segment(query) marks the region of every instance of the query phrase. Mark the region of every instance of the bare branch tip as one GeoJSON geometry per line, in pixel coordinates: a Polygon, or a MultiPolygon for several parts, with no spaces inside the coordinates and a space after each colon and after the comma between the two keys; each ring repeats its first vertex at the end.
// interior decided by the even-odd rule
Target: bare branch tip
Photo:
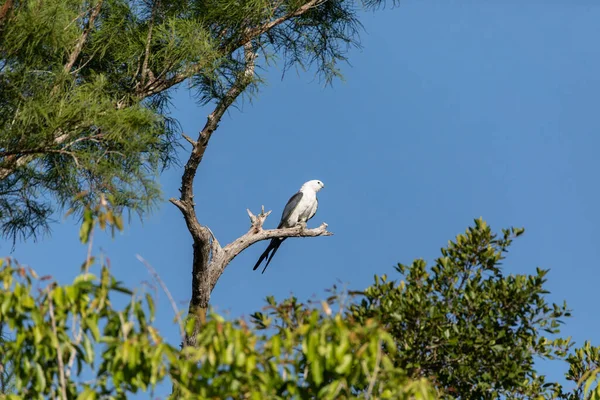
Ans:
{"type": "Polygon", "coordinates": [[[182,211],[186,211],[184,204],[181,201],[181,200],[174,198],[170,198],[169,201],[178,208],[182,211]]]}
{"type": "Polygon", "coordinates": [[[250,209],[246,209],[247,212],[251,222],[251,225],[254,226],[256,225],[259,219],[259,218],[250,211],[250,209]]]}
{"type": "Polygon", "coordinates": [[[192,139],[188,136],[186,134],[182,133],[182,135],[186,141],[188,141],[191,145],[195,147],[197,144],[197,142],[192,139]]]}

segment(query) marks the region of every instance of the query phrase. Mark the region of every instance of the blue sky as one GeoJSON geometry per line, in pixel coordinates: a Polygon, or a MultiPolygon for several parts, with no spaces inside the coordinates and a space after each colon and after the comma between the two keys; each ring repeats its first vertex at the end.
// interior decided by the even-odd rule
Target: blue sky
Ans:
{"type": "MultiPolygon", "coordinates": [[[[551,268],[548,285],[551,301],[566,301],[574,311],[563,330],[581,344],[586,338],[599,345],[600,322],[596,305],[600,252],[598,171],[600,139],[600,53],[598,49],[600,4],[591,0],[511,1],[405,0],[398,8],[360,14],[366,29],[362,36],[363,49],[350,51],[351,66],[343,67],[346,81],[324,89],[311,74],[290,72],[282,82],[280,69],[268,70],[269,83],[255,100],[226,115],[211,142],[196,180],[196,199],[200,221],[208,225],[223,244],[246,232],[249,224],[245,209],[259,210],[263,204],[274,213],[266,225],[274,228],[287,199],[308,179],[321,179],[327,187],[319,194],[320,208],[311,225],[327,222],[335,237],[286,240],[264,275],[251,269],[267,242],[256,245],[233,260],[213,292],[212,305],[231,316],[247,315],[261,308],[265,296],[274,295],[280,299],[292,293],[303,299],[326,296],[323,290],[340,281],[357,290],[370,285],[374,274],[392,274],[396,262],[410,263],[414,258],[435,259],[443,246],[481,215],[496,230],[511,226],[525,226],[526,234],[516,242],[504,265],[508,273],[534,273],[536,267],[551,268]]],[[[96,237],[95,248],[110,258],[114,273],[132,287],[152,279],[135,255],[140,254],[153,265],[173,293],[181,308],[186,309],[191,289],[191,240],[179,211],[167,201],[142,223],[135,220],[113,240],[107,234],[96,237]]],[[[12,257],[64,282],[76,274],[87,250],[78,243],[78,226],[70,219],[54,226],[52,236],[37,243],[19,244],[12,257]]],[[[197,106],[183,87],[174,98],[174,114],[187,134],[195,136],[204,123],[210,108],[197,106]]],[[[179,339],[165,295],[158,293],[158,329],[175,343],[179,339]]],[[[181,168],[173,168],[161,177],[166,198],[178,195],[181,168]]],[[[562,363],[545,363],[541,369],[557,380],[566,370],[562,363]]],[[[3,254],[9,252],[10,244],[0,243],[3,254]]]]}

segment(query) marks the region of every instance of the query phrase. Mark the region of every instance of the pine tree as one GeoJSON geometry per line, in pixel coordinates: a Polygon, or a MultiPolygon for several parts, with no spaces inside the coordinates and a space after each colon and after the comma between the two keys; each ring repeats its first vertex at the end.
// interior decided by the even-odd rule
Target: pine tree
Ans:
{"type": "MultiPolygon", "coordinates": [[[[256,63],[267,63],[277,54],[287,69],[293,66],[312,67],[325,82],[329,83],[340,74],[338,67],[349,47],[357,45],[359,24],[355,4],[346,0],[184,0],[172,1],[150,0],[6,0],[0,8],[0,226],[3,236],[12,239],[34,237],[48,227],[54,212],[66,208],[79,212],[86,206],[106,198],[115,210],[146,212],[160,199],[160,190],[156,182],[158,173],[173,162],[179,131],[177,122],[169,117],[169,100],[173,88],[187,80],[202,103],[216,103],[212,131],[227,108],[240,97],[254,93],[262,80],[256,73],[256,63]]],[[[377,2],[365,6],[377,7],[377,2]]]]}

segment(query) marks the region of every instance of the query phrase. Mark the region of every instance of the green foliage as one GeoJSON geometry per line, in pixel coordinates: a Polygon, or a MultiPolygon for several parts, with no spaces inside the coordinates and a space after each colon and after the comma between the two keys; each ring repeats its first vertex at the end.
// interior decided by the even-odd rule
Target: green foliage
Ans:
{"type": "Polygon", "coordinates": [[[566,305],[549,304],[545,298],[547,291],[544,287],[547,271],[538,269],[535,275],[505,275],[499,266],[513,239],[523,233],[523,229],[504,230],[499,238],[483,220],[478,219],[473,226],[441,250],[442,255],[429,269],[423,260],[417,260],[410,266],[399,264],[397,269],[404,279],[398,283],[388,280],[386,276],[375,278],[375,283],[364,292],[365,299],[360,303],[352,306],[352,314],[362,322],[370,318],[379,318],[394,337],[397,349],[393,361],[412,377],[428,377],[450,397],[483,398],[511,397],[534,397],[552,389],[556,385],[546,385],[543,377],[537,375],[533,364],[536,358],[564,358],[570,346],[570,340],[556,337],[563,318],[570,316],[566,305]]]}
{"type": "Polygon", "coordinates": [[[3,287],[0,297],[0,323],[11,332],[12,339],[5,341],[2,351],[2,365],[9,359],[15,367],[15,392],[22,398],[34,399],[46,397],[63,398],[63,392],[70,398],[75,398],[81,393],[92,392],[115,397],[127,392],[142,389],[154,384],[165,375],[165,369],[154,358],[163,354],[156,351],[152,327],[148,324],[154,315],[145,311],[143,303],[135,298],[121,310],[113,310],[111,297],[117,292],[132,294],[110,276],[107,268],[103,267],[99,278],[89,273],[78,276],[71,285],[59,286],[52,282],[36,295],[33,289],[34,283],[40,283],[34,271],[23,268],[9,260],[5,260],[0,271],[3,287]],[[96,353],[98,344],[102,344],[101,360],[95,372],[96,378],[93,382],[75,382],[74,378],[82,373],[85,366],[92,367],[97,359],[96,353]]]}
{"type": "MultiPolygon", "coordinates": [[[[122,217],[116,213],[112,205],[113,201],[108,201],[102,196],[99,203],[92,207],[88,206],[84,209],[82,221],[79,234],[80,240],[83,244],[89,243],[91,235],[95,226],[98,225],[102,231],[109,227],[113,236],[117,230],[122,231],[123,229],[123,224],[122,217]]],[[[71,210],[67,214],[73,211],[71,210]]]]}
{"type": "Polygon", "coordinates": [[[116,106],[128,92],[114,90],[114,82],[103,72],[90,70],[73,76],[63,71],[64,60],[83,27],[75,22],[83,5],[78,2],[52,1],[44,3],[34,1],[19,5],[12,19],[1,33],[0,90],[3,106],[0,112],[0,220],[4,236],[32,236],[40,226],[46,226],[52,210],[47,194],[52,193],[56,205],[81,210],[85,204],[96,202],[104,192],[112,196],[115,207],[141,211],[149,208],[159,195],[156,177],[161,161],[168,160],[173,128],[168,126],[166,117],[142,102],[133,100],[126,108],[116,106]],[[72,202],[73,197],[80,192],[87,192],[86,202],[72,202]]]}
{"type": "MultiPolygon", "coordinates": [[[[34,271],[7,259],[0,268],[0,326],[7,328],[10,334],[3,344],[0,359],[1,366],[11,362],[14,367],[14,392],[8,399],[68,398],[87,399],[103,398],[110,399],[126,398],[131,393],[152,391],[159,383],[169,381],[181,389],[180,398],[242,398],[265,399],[316,398],[327,399],[375,398],[384,399],[433,399],[435,394],[424,380],[410,381],[391,361],[392,352],[383,352],[383,345],[393,344],[392,337],[375,321],[358,324],[338,314],[332,315],[329,309],[308,309],[296,303],[293,324],[279,326],[277,334],[263,334],[261,329],[252,329],[242,320],[228,322],[213,313],[198,337],[199,347],[180,350],[166,343],[152,324],[154,306],[150,296],[133,295],[110,275],[108,268],[102,267],[99,277],[89,273],[80,275],[69,285],[57,285],[54,281],[36,291],[46,278],[39,279],[34,271]],[[131,296],[122,309],[114,308],[114,297],[119,294],[131,296]]],[[[290,301],[272,307],[278,318],[290,318],[290,301]]]]}
{"type": "MultiPolygon", "coordinates": [[[[339,312],[335,314],[325,301],[320,308],[311,308],[292,298],[279,304],[268,297],[268,315],[255,313],[252,326],[241,320],[227,321],[212,312],[197,338],[198,346],[180,349],[167,343],[153,326],[155,308],[151,295],[134,294],[111,276],[106,265],[102,265],[99,277],[88,272],[96,260],[91,256],[82,266],[82,272],[70,285],[59,285],[53,281],[41,287],[50,277],[39,278],[33,269],[23,267],[10,259],[0,260],[0,331],[7,331],[0,354],[0,365],[8,367],[10,384],[1,393],[9,393],[8,399],[64,398],[83,399],[121,399],[138,392],[151,392],[161,383],[177,388],[177,398],[330,399],[434,399],[436,393],[424,379],[412,380],[391,361],[395,351],[393,337],[374,319],[360,324],[339,312]],[[124,308],[116,308],[114,298],[119,294],[127,296],[124,308]]],[[[95,207],[85,209],[80,234],[82,243],[89,243],[94,229],[122,229],[122,222],[112,211],[110,203],[104,200],[95,207]]]]}
{"type": "MultiPolygon", "coordinates": [[[[115,209],[145,212],[160,198],[156,175],[173,160],[179,124],[169,116],[169,102],[172,88],[188,79],[200,102],[222,101],[245,73],[247,67],[243,44],[250,43],[259,63],[281,57],[284,67],[312,68],[328,83],[340,76],[339,63],[345,61],[348,47],[358,45],[357,6],[350,0],[330,0],[322,2],[307,0],[179,0],[175,1],[105,0],[33,0],[25,2],[10,0],[0,19],[0,227],[4,236],[28,238],[46,228],[55,208],[73,208],[79,213],[105,195],[112,196],[115,209]],[[79,192],[87,192],[86,202],[72,200],[79,192]]],[[[241,96],[255,92],[262,79],[255,72],[261,69],[258,64],[241,96]]]]}
{"type": "Polygon", "coordinates": [[[600,347],[591,346],[590,342],[586,341],[581,348],[575,349],[566,359],[569,364],[569,370],[566,374],[566,379],[576,384],[575,390],[568,392],[563,392],[562,387],[558,387],[555,393],[555,398],[570,400],[577,400],[581,399],[592,400],[600,400],[600,347]]]}
{"type": "Polygon", "coordinates": [[[591,400],[596,400],[600,399],[600,390],[599,379],[600,369],[596,369],[588,372],[582,377],[582,383],[578,389],[578,396],[573,395],[568,397],[570,399],[583,398],[591,400]],[[583,385],[583,396],[581,396],[581,387],[583,385]]]}
{"type": "MultiPolygon", "coordinates": [[[[0,398],[4,394],[14,391],[13,379],[14,373],[13,375],[14,370],[13,365],[10,361],[6,364],[0,364],[0,398]]],[[[0,326],[0,349],[4,346],[5,337],[2,324],[0,326]]]]}
{"type": "MultiPolygon", "coordinates": [[[[569,316],[567,307],[546,303],[546,271],[538,270],[535,275],[503,275],[500,265],[514,238],[524,233],[522,229],[505,230],[499,237],[481,220],[442,250],[442,256],[429,268],[419,259],[410,266],[397,266],[404,279],[400,284],[379,276],[356,302],[356,293],[334,294],[325,302],[304,304],[293,297],[280,302],[269,296],[264,310],[252,314],[250,324],[242,319],[226,320],[212,312],[197,336],[197,347],[180,348],[168,343],[154,326],[154,303],[149,293],[133,293],[116,280],[102,264],[98,276],[88,272],[96,261],[90,257],[82,267],[83,272],[70,284],[60,285],[7,258],[0,265],[0,332],[4,333],[0,356],[4,374],[3,389],[9,399],[67,398],[80,399],[121,399],[139,391],[150,395],[159,385],[177,388],[177,398],[334,399],[539,398],[600,400],[600,348],[587,343],[573,351],[569,340],[558,337],[561,318],[569,316]],[[533,360],[552,357],[569,363],[566,379],[575,385],[570,391],[538,374],[533,360]]],[[[81,237],[85,244],[96,227],[120,229],[121,223],[113,218],[109,201],[99,207],[85,209],[81,237]]]]}

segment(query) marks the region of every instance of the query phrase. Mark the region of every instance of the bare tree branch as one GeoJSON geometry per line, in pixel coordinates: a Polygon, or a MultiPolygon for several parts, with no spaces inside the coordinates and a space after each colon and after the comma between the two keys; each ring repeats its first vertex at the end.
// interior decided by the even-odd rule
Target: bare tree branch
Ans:
{"type": "Polygon", "coordinates": [[[63,70],[67,73],[70,72],[81,52],[85,43],[90,32],[93,28],[95,19],[99,14],[102,6],[103,0],[99,0],[92,12],[90,16],[88,21],[88,25],[79,38],[75,46],[75,47],[70,55],[69,60],[65,66],[63,70]]]}
{"type": "Polygon", "coordinates": [[[256,56],[252,51],[251,43],[246,45],[246,69],[231,87],[223,98],[217,105],[211,114],[207,117],[207,121],[199,134],[198,138],[195,142],[188,137],[185,139],[192,144],[193,148],[189,158],[185,166],[180,190],[181,194],[179,199],[170,198],[170,201],[180,209],[183,214],[191,234],[194,240],[206,240],[210,235],[208,231],[199,224],[194,210],[195,204],[193,201],[193,182],[198,167],[201,163],[212,134],[216,130],[221,119],[227,109],[237,98],[250,83],[253,77],[255,64],[254,61],[256,56]]]}
{"type": "Polygon", "coordinates": [[[159,284],[165,293],[169,301],[174,313],[178,323],[180,329],[180,333],[182,340],[185,338],[185,332],[182,319],[181,321],[181,314],[174,299],[169,290],[167,286],[164,282],[160,277],[157,271],[153,268],[151,264],[138,254],[136,256],[140,262],[142,262],[144,265],[153,276],[159,284]]]}
{"type": "MultiPolygon", "coordinates": [[[[18,151],[12,152],[17,154],[7,155],[4,159],[0,160],[0,181],[11,175],[14,171],[35,159],[35,155],[55,152],[49,145],[48,148],[43,151],[34,151],[35,154],[29,154],[25,151],[18,151]]],[[[58,134],[51,145],[59,145],[63,143],[68,139],[70,135],[69,133],[65,133],[60,130],[59,129],[58,134]]]]}
{"type": "MultiPolygon", "coordinates": [[[[367,390],[365,394],[365,399],[367,400],[372,398],[372,393],[374,388],[377,381],[377,377],[380,367],[381,360],[382,356],[382,347],[383,343],[382,340],[379,340],[378,343],[374,371],[373,369],[373,374],[369,378],[369,385],[367,390]]],[[[366,371],[367,376],[369,376],[368,372],[366,371]]]]}
{"type": "Polygon", "coordinates": [[[251,221],[251,226],[247,233],[222,248],[222,250],[212,257],[209,267],[209,277],[212,290],[225,269],[236,256],[252,245],[260,241],[276,238],[305,237],[332,236],[334,234],[327,230],[328,225],[324,222],[317,228],[310,229],[300,226],[289,228],[265,230],[262,229],[264,222],[271,212],[264,213],[264,206],[260,214],[254,215],[249,209],[247,211],[251,221]]]}
{"type": "Polygon", "coordinates": [[[14,156],[9,156],[4,159],[0,164],[0,180],[4,179],[11,175],[14,171],[32,161],[35,157],[32,155],[23,156],[19,156],[13,155],[14,156]]]}
{"type": "Polygon", "coordinates": [[[189,231],[193,239],[192,296],[190,301],[189,314],[195,321],[195,328],[191,335],[186,335],[184,346],[195,346],[196,338],[201,326],[205,319],[212,288],[210,284],[208,267],[212,249],[216,248],[214,240],[211,245],[212,234],[208,228],[201,225],[198,220],[195,211],[195,204],[193,198],[193,183],[198,167],[202,160],[211,137],[226,110],[230,106],[252,81],[254,73],[256,55],[253,51],[252,45],[249,43],[244,46],[246,64],[245,69],[237,78],[224,97],[209,116],[196,141],[190,141],[193,145],[193,149],[185,166],[180,189],[180,199],[171,198],[170,200],[182,213],[189,231]]]}
{"type": "Polygon", "coordinates": [[[67,363],[65,376],[68,380],[72,374],[75,358],[77,354],[76,348],[80,345],[83,338],[83,330],[76,314],[72,314],[72,323],[71,327],[74,340],[73,346],[70,351],[70,355],[67,363]]]}
{"type": "Polygon", "coordinates": [[[311,9],[324,3],[328,0],[312,0],[300,7],[295,11],[289,13],[266,23],[258,27],[251,29],[243,36],[241,40],[225,47],[235,49],[241,46],[264,33],[294,17],[304,14],[311,9]]]}
{"type": "Polygon", "coordinates": [[[157,12],[160,4],[160,0],[156,0],[153,4],[149,24],[145,50],[144,59],[141,72],[141,78],[140,82],[139,82],[141,86],[145,85],[146,79],[151,73],[148,68],[148,66],[150,55],[150,47],[151,45],[153,28],[157,12]]]}
{"type": "Polygon", "coordinates": [[[63,133],[56,137],[50,145],[34,149],[23,149],[0,151],[0,158],[3,158],[0,162],[0,181],[11,175],[14,171],[32,161],[36,155],[56,153],[70,155],[77,165],[79,161],[74,153],[64,150],[82,141],[100,142],[104,135],[102,133],[79,138],[67,143],[61,149],[51,148],[51,146],[58,146],[64,143],[71,135],[63,133]]]}
{"type": "Polygon", "coordinates": [[[7,0],[0,8],[0,27],[2,27],[7,19],[8,19],[9,15],[12,10],[14,5],[14,1],[12,0],[7,0]]]}
{"type": "Polygon", "coordinates": [[[65,375],[64,364],[62,356],[62,351],[60,345],[60,340],[58,336],[56,321],[54,313],[53,301],[50,292],[48,290],[49,312],[51,322],[51,326],[53,334],[56,340],[57,361],[58,367],[58,371],[61,393],[61,397],[63,400],[67,400],[66,381],[65,375]]]}

